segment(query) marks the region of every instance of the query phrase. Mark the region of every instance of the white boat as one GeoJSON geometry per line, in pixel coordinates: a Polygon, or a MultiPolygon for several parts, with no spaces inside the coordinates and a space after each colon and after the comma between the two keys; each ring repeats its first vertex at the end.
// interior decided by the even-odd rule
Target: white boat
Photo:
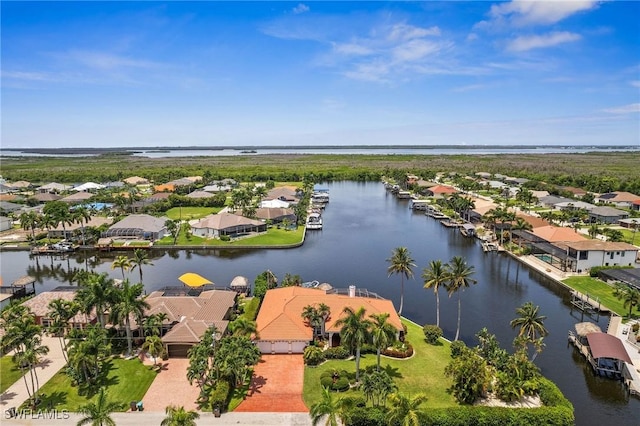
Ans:
{"type": "Polygon", "coordinates": [[[306,229],[311,230],[318,230],[323,228],[323,223],[321,215],[318,213],[312,213],[308,215],[306,225],[306,229]]]}

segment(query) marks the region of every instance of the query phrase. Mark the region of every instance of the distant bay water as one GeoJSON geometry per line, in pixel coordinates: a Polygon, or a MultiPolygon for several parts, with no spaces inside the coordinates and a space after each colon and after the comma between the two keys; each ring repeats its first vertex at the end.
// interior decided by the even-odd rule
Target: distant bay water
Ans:
{"type": "Polygon", "coordinates": [[[280,155],[291,154],[330,154],[353,155],[485,155],[508,154],[542,154],[565,153],[610,152],[640,152],[640,144],[633,146],[558,146],[554,145],[534,146],[512,145],[508,146],[500,145],[489,146],[445,145],[423,146],[396,145],[384,146],[320,146],[316,147],[306,146],[276,147],[272,146],[264,147],[257,146],[235,147],[163,147],[145,148],[141,147],[129,148],[64,148],[0,149],[0,157],[35,156],[64,157],[77,157],[90,156],[111,153],[117,153],[150,158],[183,157],[259,155],[276,154],[280,155]]]}

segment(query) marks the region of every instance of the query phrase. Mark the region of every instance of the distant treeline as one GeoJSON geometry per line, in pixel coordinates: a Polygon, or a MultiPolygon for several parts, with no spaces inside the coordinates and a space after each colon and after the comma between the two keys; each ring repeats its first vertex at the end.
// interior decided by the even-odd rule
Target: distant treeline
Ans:
{"type": "Polygon", "coordinates": [[[522,177],[549,184],[578,187],[590,191],[600,193],[619,190],[640,194],[640,173],[637,168],[640,163],[640,152],[593,152],[581,154],[522,154],[518,153],[491,155],[358,155],[336,154],[287,154],[231,156],[153,158],[117,155],[68,158],[62,157],[3,157],[0,172],[8,181],[26,180],[35,183],[58,182],[69,183],[90,181],[103,182],[120,180],[133,175],[144,177],[156,183],[163,183],[186,176],[202,175],[206,181],[231,178],[241,181],[301,181],[304,176],[313,175],[316,181],[378,181],[383,176],[400,175],[411,173],[429,179],[439,172],[471,175],[477,172],[499,173],[515,177],[522,177]]]}

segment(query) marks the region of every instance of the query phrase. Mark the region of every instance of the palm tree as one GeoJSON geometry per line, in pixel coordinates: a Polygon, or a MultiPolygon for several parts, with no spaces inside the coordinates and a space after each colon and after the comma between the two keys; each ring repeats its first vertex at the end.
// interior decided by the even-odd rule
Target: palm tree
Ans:
{"type": "Polygon", "coordinates": [[[371,332],[373,344],[376,348],[377,352],[377,370],[380,371],[380,361],[381,351],[389,346],[396,338],[396,329],[389,323],[387,321],[390,315],[389,313],[381,313],[379,314],[373,314],[369,316],[372,319],[371,332]]]}
{"type": "Polygon", "coordinates": [[[401,293],[400,306],[398,314],[401,315],[403,307],[404,279],[408,279],[413,277],[413,272],[412,268],[416,266],[413,259],[411,258],[409,250],[405,247],[397,247],[392,252],[392,256],[386,261],[391,263],[387,270],[390,278],[391,274],[399,274],[401,277],[401,293]]]}
{"type": "Polygon", "coordinates": [[[132,271],[137,268],[139,272],[140,279],[140,283],[144,282],[143,281],[143,275],[142,266],[145,265],[153,266],[153,264],[148,258],[147,251],[140,249],[135,249],[133,253],[134,257],[130,260],[131,264],[130,269],[132,271]]]}
{"type": "Polygon", "coordinates": [[[422,277],[424,281],[424,288],[433,288],[436,298],[436,325],[439,326],[440,313],[439,292],[440,287],[444,287],[448,281],[448,269],[446,264],[442,264],[441,260],[436,260],[429,263],[429,268],[423,269],[422,277]]]}
{"type": "Polygon", "coordinates": [[[148,352],[153,358],[154,362],[154,366],[157,365],[157,357],[162,356],[165,350],[163,343],[160,337],[156,335],[151,336],[147,336],[141,348],[144,351],[148,352]]]}
{"type": "Polygon", "coordinates": [[[633,307],[640,305],[640,290],[633,288],[630,286],[622,283],[618,283],[615,288],[613,293],[619,300],[623,301],[623,308],[629,307],[629,318],[631,318],[633,307]]]}
{"type": "Polygon", "coordinates": [[[126,334],[128,347],[127,356],[131,355],[132,351],[132,335],[130,319],[132,315],[136,318],[143,318],[145,309],[149,309],[149,304],[141,297],[144,291],[144,286],[140,283],[131,285],[128,280],[124,280],[120,289],[115,294],[115,302],[112,308],[112,314],[116,323],[124,323],[126,334]]]}
{"type": "Polygon", "coordinates": [[[59,298],[51,301],[48,306],[49,308],[49,316],[53,322],[52,326],[59,338],[61,347],[65,361],[68,361],[66,349],[66,345],[64,341],[66,334],[69,320],[74,317],[79,310],[79,306],[75,301],[59,298]]]}
{"type": "Polygon", "coordinates": [[[36,366],[40,363],[41,357],[45,355],[49,352],[49,348],[45,345],[42,344],[42,338],[41,334],[37,334],[30,339],[24,341],[21,350],[13,355],[13,361],[18,365],[27,365],[31,379],[32,393],[34,401],[38,400],[39,383],[36,366]]]}
{"type": "Polygon", "coordinates": [[[244,317],[239,317],[233,321],[229,325],[229,329],[232,333],[234,335],[250,337],[255,334],[257,338],[257,327],[256,322],[248,319],[244,317]]]}
{"type": "Polygon", "coordinates": [[[80,288],[76,294],[76,298],[85,314],[89,315],[95,309],[100,325],[105,328],[105,312],[113,300],[113,293],[114,289],[113,282],[106,273],[98,274],[93,273],[89,275],[87,281],[81,283],[80,288]]]}
{"type": "Polygon", "coordinates": [[[81,227],[83,246],[86,246],[85,227],[83,224],[87,224],[91,218],[91,214],[89,210],[86,206],[80,206],[75,208],[71,214],[72,216],[72,221],[79,223],[81,227]]]}
{"type": "Polygon", "coordinates": [[[119,268],[121,269],[122,277],[123,281],[125,278],[125,271],[127,271],[132,268],[131,267],[131,261],[128,256],[120,255],[115,258],[116,259],[112,262],[111,269],[119,268]]]}
{"type": "Polygon", "coordinates": [[[85,416],[77,424],[77,426],[89,425],[96,426],[116,426],[116,422],[110,416],[112,412],[121,410],[124,406],[124,404],[118,402],[108,401],[104,388],[100,388],[95,402],[91,402],[80,407],[79,412],[85,416]]]}
{"type": "Polygon", "coordinates": [[[24,212],[19,216],[20,224],[21,228],[25,230],[31,230],[31,237],[32,243],[34,246],[36,241],[35,236],[35,230],[38,226],[39,222],[39,216],[34,210],[29,212],[24,212]]]}
{"type": "Polygon", "coordinates": [[[356,382],[359,382],[360,353],[362,345],[370,341],[370,335],[371,321],[365,318],[366,311],[364,307],[360,307],[356,312],[348,306],[343,309],[344,316],[336,321],[336,326],[341,327],[340,332],[341,339],[344,345],[348,347],[351,351],[355,350],[356,372],[356,382]]]}
{"type": "Polygon", "coordinates": [[[447,285],[447,290],[450,298],[453,294],[458,293],[458,310],[457,327],[455,339],[457,341],[459,337],[461,313],[461,291],[473,284],[476,284],[477,281],[470,278],[474,271],[473,266],[469,267],[461,256],[454,256],[451,261],[449,267],[449,277],[447,285]]]}
{"type": "Polygon", "coordinates": [[[177,240],[180,230],[180,221],[178,220],[173,220],[169,219],[165,221],[165,226],[170,235],[172,236],[174,245],[176,244],[177,240]]]}
{"type": "Polygon", "coordinates": [[[399,393],[395,393],[389,396],[389,400],[391,405],[387,415],[388,424],[395,424],[399,423],[403,426],[420,426],[420,420],[419,415],[420,413],[419,406],[427,400],[427,396],[422,393],[417,394],[411,398],[399,393]]]}
{"type": "Polygon", "coordinates": [[[514,328],[519,327],[518,337],[523,339],[524,343],[533,343],[540,349],[536,351],[533,360],[542,347],[541,339],[547,335],[548,335],[548,331],[544,326],[544,321],[547,317],[538,314],[539,306],[535,306],[532,302],[527,302],[515,310],[518,316],[510,322],[511,327],[514,328]]]}
{"type": "Polygon", "coordinates": [[[318,306],[317,311],[320,316],[322,320],[321,327],[321,335],[324,337],[326,333],[326,322],[330,316],[331,314],[330,307],[324,303],[320,303],[318,306]]]}
{"type": "MultiPolygon", "coordinates": [[[[528,231],[533,229],[533,226],[528,222],[521,217],[517,217],[515,223],[513,223],[511,229],[514,230],[526,230],[528,231]]],[[[519,241],[518,246],[521,247],[521,238],[519,238],[519,241]]]]}
{"type": "Polygon", "coordinates": [[[322,396],[321,400],[311,406],[309,415],[310,414],[312,421],[312,425],[315,426],[324,419],[324,426],[339,426],[339,419],[342,414],[342,399],[334,399],[332,392],[327,387],[323,387],[322,396]]]}
{"type": "Polygon", "coordinates": [[[315,306],[311,305],[306,305],[303,309],[301,316],[313,330],[313,336],[315,337],[321,330],[322,321],[322,317],[319,311],[315,306]]]}
{"type": "Polygon", "coordinates": [[[172,405],[165,408],[166,417],[161,421],[161,426],[195,426],[196,424],[195,420],[201,416],[195,411],[191,410],[187,411],[183,406],[177,407],[172,405]]]}

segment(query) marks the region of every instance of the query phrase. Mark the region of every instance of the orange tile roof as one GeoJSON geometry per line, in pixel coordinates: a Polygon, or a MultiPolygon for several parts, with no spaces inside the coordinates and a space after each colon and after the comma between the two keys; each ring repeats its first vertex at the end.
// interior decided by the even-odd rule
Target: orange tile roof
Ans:
{"type": "Polygon", "coordinates": [[[312,340],[312,329],[306,325],[304,320],[301,316],[304,307],[310,305],[316,306],[323,303],[330,307],[331,314],[326,323],[326,330],[330,332],[339,332],[339,328],[334,324],[342,315],[343,309],[348,306],[355,310],[364,307],[367,315],[386,312],[390,314],[388,322],[401,331],[402,325],[391,300],[362,297],[351,297],[347,295],[333,294],[327,294],[323,291],[318,289],[298,287],[285,287],[268,290],[263,301],[256,321],[260,340],[312,340]]]}
{"type": "Polygon", "coordinates": [[[582,235],[578,233],[574,230],[569,228],[553,226],[549,225],[535,228],[530,232],[535,235],[549,242],[577,241],[587,240],[587,238],[582,235]]]}
{"type": "Polygon", "coordinates": [[[521,218],[531,225],[533,229],[546,226],[550,226],[549,222],[541,218],[529,215],[524,213],[518,212],[517,214],[516,212],[516,217],[520,217],[521,218]]]}
{"type": "Polygon", "coordinates": [[[154,191],[157,192],[171,192],[175,191],[175,185],[171,184],[160,184],[162,185],[158,185],[154,186],[154,191]]]}
{"type": "Polygon", "coordinates": [[[428,190],[435,194],[448,194],[457,193],[458,191],[454,188],[449,186],[441,185],[438,185],[430,187],[429,186],[428,190]]]}

